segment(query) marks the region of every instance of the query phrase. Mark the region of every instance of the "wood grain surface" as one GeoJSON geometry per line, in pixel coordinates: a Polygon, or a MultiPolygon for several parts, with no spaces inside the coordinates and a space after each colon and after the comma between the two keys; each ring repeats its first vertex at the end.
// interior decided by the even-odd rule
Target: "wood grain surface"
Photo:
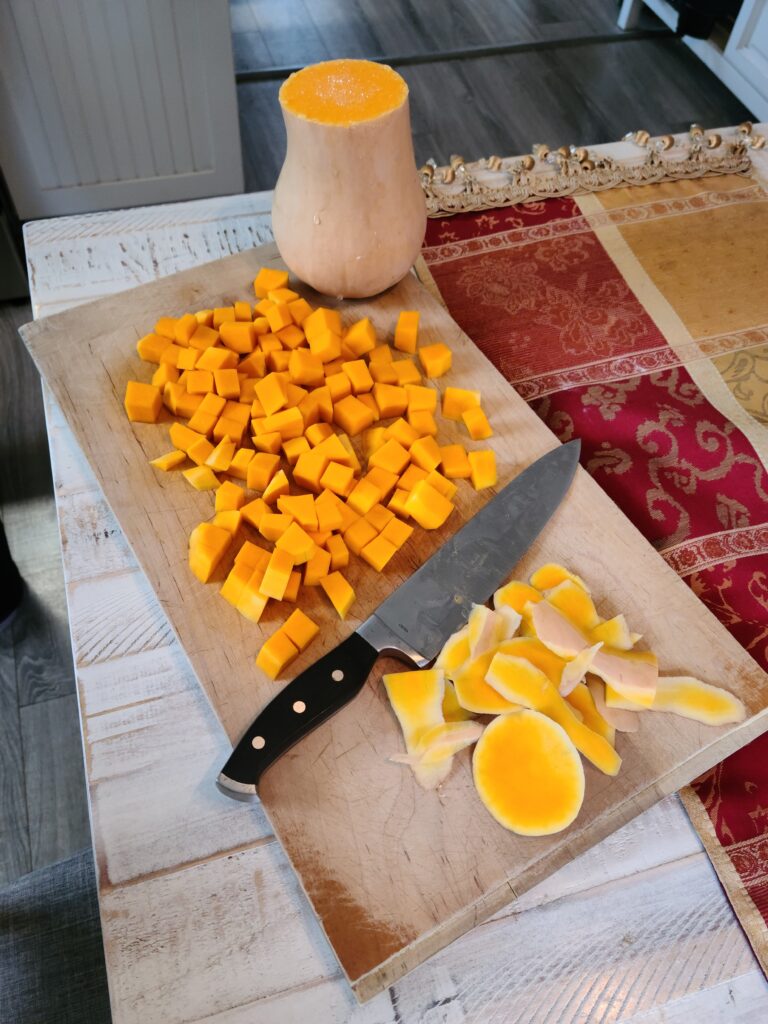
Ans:
{"type": "MultiPolygon", "coordinates": [[[[381,661],[361,696],[281,760],[263,779],[259,796],[359,999],[368,998],[657,800],[766,729],[766,677],[584,472],[580,472],[568,497],[517,571],[520,576],[545,559],[562,560],[592,581],[600,613],[623,611],[658,655],[665,672],[690,672],[739,692],[751,715],[741,726],[712,729],[669,716],[645,716],[639,733],[618,738],[624,765],[617,779],[608,779],[587,766],[587,798],[576,825],[561,835],[533,841],[505,833],[486,813],[474,794],[468,757],[458,758],[453,774],[437,795],[416,790],[409,773],[385,760],[401,741],[378,682],[387,664],[381,661]]],[[[259,677],[252,660],[263,635],[275,629],[277,614],[259,628],[245,622],[209,588],[192,581],[186,566],[186,540],[192,525],[211,514],[210,496],[197,494],[176,474],[159,481],[146,460],[169,447],[163,430],[151,425],[130,426],[121,408],[125,379],[146,371],[135,357],[134,342],[158,317],[247,296],[257,266],[278,260],[274,249],[248,251],[26,326],[22,334],[64,413],[220,720],[234,741],[278,686],[259,677]]],[[[345,320],[369,314],[382,334],[389,335],[399,308],[421,309],[424,340],[442,338],[453,348],[455,369],[446,381],[480,387],[494,427],[501,486],[557,441],[416,280],[410,278],[372,303],[342,303],[345,320]]],[[[319,595],[308,603],[309,612],[323,621],[322,640],[294,666],[297,673],[353,628],[446,537],[419,532],[381,577],[358,565],[351,575],[358,594],[354,618],[343,625],[334,620],[319,595]]],[[[455,529],[490,497],[463,487],[451,527],[455,529]]],[[[99,636],[98,594],[88,588],[94,610],[93,662],[112,637],[99,636]]],[[[165,645],[161,621],[147,650],[165,645]]],[[[115,600],[113,576],[100,599],[115,600]]],[[[135,633],[126,617],[126,645],[135,633]]],[[[447,441],[454,433],[447,422],[441,429],[447,441]]],[[[88,664],[81,641],[79,664],[88,664]]],[[[154,635],[146,622],[141,635],[154,635]]]]}

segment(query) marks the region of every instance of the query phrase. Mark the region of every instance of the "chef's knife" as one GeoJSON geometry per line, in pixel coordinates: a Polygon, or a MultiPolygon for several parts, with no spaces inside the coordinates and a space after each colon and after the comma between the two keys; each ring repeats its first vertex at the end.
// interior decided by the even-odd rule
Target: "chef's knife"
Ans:
{"type": "Polygon", "coordinates": [[[363,622],[348,638],[288,684],[265,708],[243,736],[218,777],[218,783],[229,795],[243,797],[255,794],[260,776],[277,758],[360,692],[379,654],[389,654],[422,668],[434,659],[449,636],[466,621],[473,603],[482,603],[504,581],[557,508],[570,486],[578,464],[580,442],[576,440],[548,452],[510,482],[363,622]]]}

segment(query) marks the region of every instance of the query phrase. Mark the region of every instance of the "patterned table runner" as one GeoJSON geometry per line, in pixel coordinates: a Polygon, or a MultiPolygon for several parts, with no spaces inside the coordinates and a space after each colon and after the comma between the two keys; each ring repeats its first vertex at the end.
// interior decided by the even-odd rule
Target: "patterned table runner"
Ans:
{"type": "MultiPolygon", "coordinates": [[[[554,199],[428,222],[421,275],[439,290],[452,315],[562,441],[582,438],[582,464],[763,668],[768,668],[768,194],[750,178],[728,176],[613,190],[576,199],[554,199]]],[[[768,733],[713,769],[681,793],[686,807],[765,972],[768,968],[768,733]]]]}

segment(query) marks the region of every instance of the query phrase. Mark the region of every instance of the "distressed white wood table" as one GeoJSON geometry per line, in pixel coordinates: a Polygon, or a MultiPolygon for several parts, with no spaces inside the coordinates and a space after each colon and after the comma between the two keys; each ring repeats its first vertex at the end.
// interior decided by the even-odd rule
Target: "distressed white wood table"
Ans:
{"type": "MultiPolygon", "coordinates": [[[[479,1021],[527,1024],[744,1022],[768,1019],[768,986],[677,798],[668,798],[370,1002],[357,1006],[290,868],[259,807],[234,803],[214,789],[213,779],[230,750],[226,739],[61,414],[48,394],[47,416],[77,678],[106,958],[115,1024],[290,1024],[311,1018],[323,1024],[456,1024],[479,1021]]],[[[35,317],[45,315],[271,239],[269,193],[30,223],[25,233],[35,317]]]]}

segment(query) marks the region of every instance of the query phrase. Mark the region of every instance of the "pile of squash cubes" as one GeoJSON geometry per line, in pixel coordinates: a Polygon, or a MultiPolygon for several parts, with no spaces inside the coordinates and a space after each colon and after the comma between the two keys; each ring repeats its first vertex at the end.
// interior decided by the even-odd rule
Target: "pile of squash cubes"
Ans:
{"type": "MultiPolygon", "coordinates": [[[[157,366],[150,383],[128,381],[124,406],[132,422],[157,422],[163,405],[179,420],[169,427],[172,450],[151,462],[159,470],[179,469],[192,487],[215,492],[214,516],[191,531],[188,564],[199,581],[208,583],[244,523],[258,532],[271,549],[244,540],[220,592],[247,619],[258,623],[269,601],[297,602],[301,586],[320,586],[343,620],[356,597],[344,573],[353,554],[380,573],[418,525],[427,530],[441,527],[451,513],[458,480],[468,478],[477,490],[496,485],[495,452],[487,448],[467,452],[463,445],[437,443],[438,391],[422,381],[441,377],[451,369],[452,352],[442,341],[418,347],[419,313],[401,311],[394,332],[394,349],[380,340],[367,317],[345,328],[337,310],[312,306],[289,287],[287,272],[263,267],[255,278],[256,307],[247,302],[159,320],[152,331],[137,342],[139,356],[157,366]],[[364,468],[350,438],[360,439],[364,468]]],[[[261,648],[256,663],[273,680],[311,642],[320,627],[298,608],[261,648]]],[[[477,391],[446,386],[442,395],[441,416],[464,423],[469,440],[482,441],[493,435],[477,391]]]]}

